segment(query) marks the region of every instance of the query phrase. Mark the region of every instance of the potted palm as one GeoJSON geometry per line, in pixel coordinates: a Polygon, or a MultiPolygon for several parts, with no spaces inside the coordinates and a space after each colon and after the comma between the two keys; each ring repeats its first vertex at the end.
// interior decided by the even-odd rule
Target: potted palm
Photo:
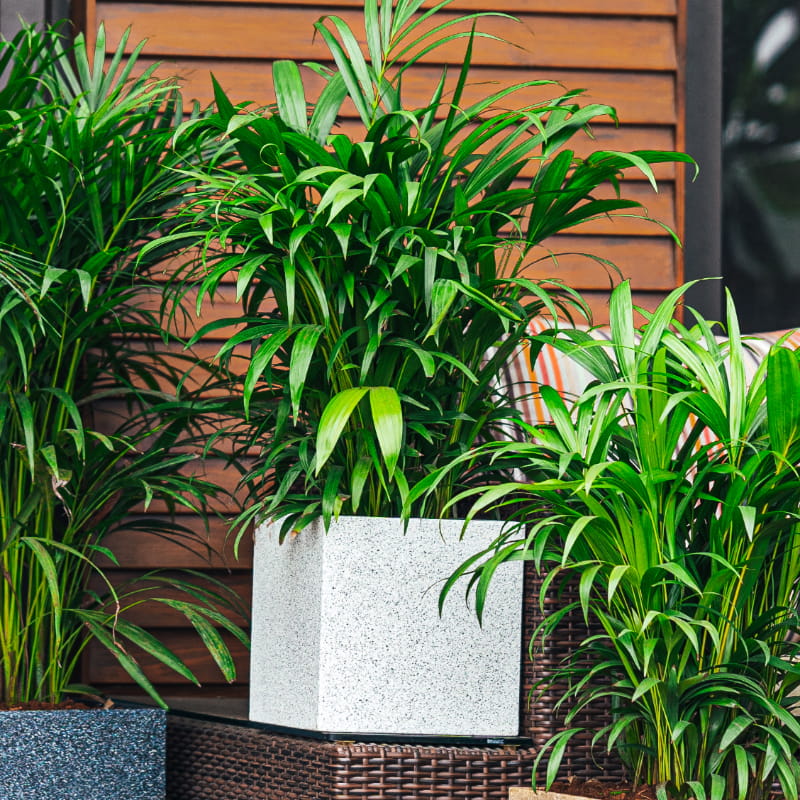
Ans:
{"type": "Polygon", "coordinates": [[[610,701],[611,719],[594,731],[594,742],[616,752],[628,766],[631,781],[654,784],[660,797],[762,798],[778,783],[785,797],[797,798],[800,740],[797,712],[800,500],[797,466],[800,455],[800,362],[796,351],[776,345],[755,369],[748,368],[748,341],[740,336],[735,308],[728,300],[726,337],[697,314],[687,326],[674,319],[675,306],[685,288],[676,291],[636,330],[629,286],[623,283],[612,295],[610,341],[579,330],[553,333],[552,344],[582,365],[594,379],[573,402],[544,386],[541,392],[554,422],[528,428],[527,442],[483,445],[499,463],[508,457],[530,480],[500,485],[478,497],[467,517],[499,504],[509,510],[510,524],[494,545],[462,565],[445,589],[469,571],[478,606],[498,566],[510,560],[531,560],[544,577],[545,590],[575,585],[574,601],[544,619],[536,633],[532,657],[572,612],[583,616],[588,632],[568,662],[545,680],[562,686],[565,726],[539,758],[548,761],[544,783],[551,784],[569,740],[580,732],[576,719],[588,708],[597,720],[610,701]]]}
{"type": "MultiPolygon", "coordinates": [[[[179,295],[198,287],[198,310],[215,295],[222,281],[235,281],[242,315],[208,324],[197,336],[231,331],[218,356],[228,366],[240,348],[249,349],[249,364],[231,401],[234,460],[242,465],[257,450],[256,465],[241,476],[250,505],[239,521],[239,536],[256,523],[252,716],[291,727],[357,732],[434,733],[513,733],[517,731],[518,635],[503,623],[519,612],[520,574],[510,581],[494,622],[486,622],[477,646],[477,628],[455,635],[455,619],[439,625],[433,597],[422,603],[419,595],[459,561],[458,524],[445,531],[453,494],[491,479],[478,461],[440,481],[435,492],[408,504],[409,493],[479,441],[508,437],[520,419],[504,367],[522,342],[530,319],[542,312],[583,314],[581,299],[555,281],[532,281],[523,274],[531,252],[556,232],[601,215],[637,208],[633,200],[594,198],[596,187],[615,182],[630,167],[653,179],[651,163],[687,159],[671,152],[596,153],[582,160],[566,144],[597,118],[616,116],[608,105],[579,105],[577,93],[552,85],[554,99],[535,107],[507,109],[519,88],[549,83],[536,81],[497,90],[471,106],[462,103],[480,12],[439,24],[436,14],[449,0],[425,10],[421,0],[365,2],[366,49],[343,19],[330,15],[315,23],[336,67],[310,66],[326,80],[322,91],[309,105],[298,64],[282,61],[273,65],[276,106],[256,111],[237,108],[216,85],[216,115],[189,128],[213,126],[239,159],[219,158],[207,170],[189,173],[199,186],[188,198],[185,226],[174,237],[200,246],[200,259],[174,285],[179,295]],[[402,99],[402,78],[418,59],[458,37],[465,42],[464,62],[451,79],[444,70],[425,108],[407,108],[402,99]],[[345,99],[353,104],[364,126],[361,137],[337,132],[334,126],[345,99]],[[420,653],[426,643],[431,649],[418,668],[396,670],[373,661],[381,651],[399,661],[420,653]],[[467,710],[452,690],[466,682],[481,700],[467,710]],[[320,609],[346,621],[346,636],[315,616],[320,609]],[[421,544],[421,560],[405,564],[413,543],[421,544]],[[411,631],[403,637],[394,623],[402,616],[411,631]],[[369,608],[369,638],[358,621],[369,608]],[[477,687],[492,678],[491,698],[477,687]],[[346,560],[332,567],[334,547],[346,560]]],[[[472,545],[495,538],[496,527],[474,524],[466,534],[472,545]]]]}
{"type": "Polygon", "coordinates": [[[136,258],[143,244],[167,224],[161,215],[180,200],[182,179],[172,169],[199,155],[190,142],[181,154],[168,147],[176,123],[183,118],[179,93],[170,82],[154,81],[149,73],[132,79],[140,47],[125,57],[126,36],[105,69],[103,30],[91,55],[80,35],[69,48],[55,29],[24,28],[13,40],[0,42],[0,71],[7,77],[0,93],[0,204],[0,575],[0,781],[4,797],[72,797],[159,798],[164,792],[164,709],[48,710],[70,694],[90,692],[79,682],[78,665],[91,640],[105,646],[146,693],[164,705],[140,664],[141,652],[159,660],[187,680],[196,680],[188,666],[149,632],[126,618],[129,611],[145,602],[166,604],[189,618],[225,675],[233,678],[233,661],[219,630],[247,639],[229,617],[234,597],[220,584],[150,574],[137,584],[120,587],[101,563],[117,563],[106,542],[112,532],[179,537],[190,547],[194,535],[163,516],[141,514],[153,499],[171,509],[182,505],[200,513],[217,488],[185,471],[196,457],[198,400],[189,391],[175,390],[189,366],[169,357],[160,320],[148,310],[154,286],[153,262],[136,258]],[[105,401],[104,423],[92,421],[93,403],[105,401]]]}

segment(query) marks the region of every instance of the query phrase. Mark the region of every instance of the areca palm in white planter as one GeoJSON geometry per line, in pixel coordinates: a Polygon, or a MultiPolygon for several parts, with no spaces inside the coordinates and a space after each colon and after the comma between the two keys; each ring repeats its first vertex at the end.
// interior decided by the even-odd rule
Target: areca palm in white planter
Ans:
{"type": "MultiPolygon", "coordinates": [[[[438,28],[435,14],[447,1],[423,13],[421,0],[402,0],[395,5],[370,0],[365,4],[366,54],[339,17],[322,18],[315,27],[330,49],[336,68],[313,67],[326,81],[318,100],[309,106],[298,64],[278,61],[272,68],[278,107],[250,114],[237,110],[217,85],[215,125],[224,148],[233,143],[241,163],[227,173],[215,167],[193,177],[204,183],[187,204],[182,238],[194,245],[201,236],[199,261],[175,284],[179,293],[198,287],[201,307],[225,279],[235,279],[243,314],[206,325],[199,337],[228,328],[233,331],[219,355],[228,368],[239,345],[250,348],[249,368],[223,411],[239,417],[225,434],[233,439],[233,461],[241,466],[257,447],[257,466],[242,472],[251,507],[239,520],[241,536],[250,524],[279,519],[280,538],[297,533],[292,552],[315,519],[325,528],[349,515],[434,519],[431,537],[438,538],[438,522],[453,493],[499,479],[489,462],[477,460],[455,472],[434,496],[410,502],[411,490],[481,440],[506,436],[520,418],[503,367],[526,338],[527,325],[536,314],[584,310],[576,295],[553,281],[535,282],[522,275],[532,250],[554,233],[597,216],[639,207],[633,200],[595,198],[592,191],[634,166],[652,180],[651,162],[684,158],[673,153],[596,153],[583,160],[563,145],[595,118],[615,116],[610,106],[577,104],[575,92],[560,92],[540,106],[506,110],[517,89],[551,85],[536,80],[498,91],[469,107],[463,101],[475,36],[472,13],[438,28]],[[407,108],[402,101],[401,77],[424,52],[463,36],[465,61],[451,82],[444,71],[425,108],[407,108]],[[352,101],[365,127],[360,139],[336,132],[333,126],[346,97],[352,101]],[[536,166],[534,178],[521,177],[530,164],[536,166]]],[[[287,618],[300,601],[286,574],[269,589],[256,588],[256,614],[265,613],[262,597],[285,598],[287,618]]],[[[379,549],[405,560],[416,537],[407,536],[379,549]]],[[[358,564],[375,551],[356,534],[346,538],[358,564]]],[[[445,580],[452,561],[445,559],[431,579],[445,580]]],[[[255,631],[274,638],[277,617],[255,631]]],[[[519,660],[519,635],[508,635],[507,645],[519,660]]],[[[353,587],[350,579],[333,592],[339,597],[353,587]]],[[[328,591],[323,582],[312,594],[315,602],[328,591]]],[[[272,681],[254,661],[253,675],[272,681]]],[[[404,578],[421,567],[397,568],[404,578]]],[[[388,674],[394,666],[390,660],[376,672],[388,674]]]]}

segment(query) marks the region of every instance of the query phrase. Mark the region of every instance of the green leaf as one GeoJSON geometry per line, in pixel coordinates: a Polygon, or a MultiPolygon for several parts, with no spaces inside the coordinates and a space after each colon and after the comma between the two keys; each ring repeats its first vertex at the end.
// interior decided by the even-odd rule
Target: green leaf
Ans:
{"type": "Polygon", "coordinates": [[[631,702],[635,702],[640,698],[651,691],[653,689],[661,684],[661,681],[657,678],[651,676],[645,678],[637,685],[633,694],[631,697],[631,702]]]}
{"type": "MultiPolygon", "coordinates": [[[[458,287],[454,281],[447,279],[440,279],[434,281],[431,287],[431,324],[424,336],[423,342],[431,337],[435,337],[439,329],[445,320],[458,294],[458,287]]],[[[428,260],[426,254],[426,275],[428,260]]]]}
{"type": "Polygon", "coordinates": [[[34,415],[33,408],[28,398],[25,394],[19,394],[14,397],[19,413],[23,429],[23,433],[25,444],[24,449],[24,453],[27,459],[29,470],[31,475],[35,474],[36,437],[34,415]]]}
{"type": "Polygon", "coordinates": [[[356,514],[360,506],[362,494],[371,470],[372,464],[370,457],[361,457],[356,463],[351,474],[351,484],[350,488],[351,496],[351,505],[353,513],[356,514]]]}
{"type": "Polygon", "coordinates": [[[715,773],[711,775],[711,791],[710,800],[724,800],[726,789],[726,781],[724,776],[715,773]]]}
{"type": "Polygon", "coordinates": [[[401,452],[403,433],[403,417],[400,398],[396,390],[391,387],[376,386],[369,389],[370,404],[375,431],[387,470],[388,477],[392,479],[401,452]]]}
{"type": "Polygon", "coordinates": [[[322,516],[326,531],[329,528],[332,518],[338,515],[342,502],[340,495],[340,485],[342,476],[344,471],[341,466],[334,466],[328,472],[323,489],[322,496],[322,516]]]}
{"type": "Polygon", "coordinates": [[[220,634],[201,612],[202,610],[185,603],[181,609],[181,611],[199,635],[204,645],[225,678],[229,682],[235,680],[236,674],[235,662],[228,648],[220,634]]]}
{"type": "Polygon", "coordinates": [[[352,188],[358,186],[362,186],[363,180],[362,176],[345,173],[338,176],[323,193],[315,212],[315,219],[320,219],[323,212],[330,208],[328,219],[329,223],[338,215],[340,211],[356,200],[361,200],[363,190],[352,188]]]}
{"type": "Polygon", "coordinates": [[[552,746],[552,750],[549,755],[546,772],[546,788],[549,790],[556,778],[568,744],[573,735],[579,732],[579,729],[571,729],[557,734],[549,740],[547,744],[552,746]]]}
{"type": "Polygon", "coordinates": [[[800,440],[800,410],[794,399],[800,396],[800,364],[794,352],[782,347],[775,347],[770,350],[767,360],[767,418],[771,447],[777,452],[783,455],[800,440]]]}
{"type": "Polygon", "coordinates": [[[384,52],[381,30],[378,14],[378,0],[365,0],[364,5],[364,26],[370,60],[373,65],[378,65],[382,63],[384,52]]]}
{"type": "Polygon", "coordinates": [[[290,358],[289,373],[290,394],[292,406],[292,413],[296,418],[300,412],[300,403],[309,368],[316,352],[317,344],[324,330],[323,326],[304,326],[295,335],[290,358]]]}
{"type": "Polygon", "coordinates": [[[338,116],[343,102],[347,95],[347,87],[340,73],[337,73],[330,78],[317,100],[313,110],[308,130],[308,135],[321,145],[326,144],[332,128],[338,116]]]}
{"type": "Polygon", "coordinates": [[[248,368],[243,388],[243,395],[245,414],[249,414],[250,403],[257,383],[266,370],[270,368],[275,355],[292,334],[292,330],[287,328],[271,335],[264,344],[260,345],[254,354],[248,368]]]}
{"type": "Polygon", "coordinates": [[[353,103],[362,121],[368,126],[372,120],[375,96],[371,74],[355,36],[345,21],[335,15],[326,15],[315,23],[315,28],[327,45],[335,61],[353,103]],[[324,23],[330,22],[341,37],[342,43],[338,41],[335,35],[324,23]]]}
{"type": "MultiPolygon", "coordinates": [[[[749,783],[749,770],[747,753],[743,747],[738,744],[734,746],[734,757],[736,768],[737,790],[737,800],[745,800],[747,794],[749,783]]],[[[726,749],[722,746],[721,749],[726,749]]]]}
{"type": "Polygon", "coordinates": [[[308,123],[307,104],[303,82],[298,66],[294,61],[284,60],[276,60],[272,66],[272,73],[274,89],[279,115],[288,126],[299,132],[304,133],[308,131],[308,123]]]}
{"type": "Polygon", "coordinates": [[[609,603],[612,601],[620,583],[625,576],[633,568],[629,565],[621,564],[615,566],[612,570],[608,582],[608,590],[607,595],[609,603]]]}
{"type": "Polygon", "coordinates": [[[73,437],[76,444],[78,454],[83,455],[85,451],[85,434],[83,422],[79,409],[74,399],[68,392],[58,386],[43,387],[44,394],[50,394],[57,398],[71,419],[73,424],[73,437]]]}
{"type": "MultiPolygon", "coordinates": [[[[694,800],[706,800],[707,797],[705,787],[701,782],[694,780],[687,780],[685,784],[689,787],[693,794],[694,800]]],[[[666,798],[666,791],[665,796],[666,798]]]]}
{"type": "MultiPolygon", "coordinates": [[[[113,620],[113,627],[116,634],[123,636],[145,652],[152,656],[177,674],[194,684],[199,685],[197,678],[185,663],[148,631],[121,618],[113,620]]],[[[183,604],[160,598],[154,598],[154,602],[159,602],[182,610],[183,604]]]]}
{"type": "MultiPolygon", "coordinates": [[[[62,634],[63,598],[56,564],[45,542],[33,537],[27,536],[20,539],[23,544],[32,550],[45,578],[51,602],[53,631],[57,641],[61,640],[62,634]]],[[[55,650],[58,650],[58,643],[55,650]]]]}
{"type": "Polygon", "coordinates": [[[360,402],[369,390],[367,387],[355,387],[338,392],[327,404],[324,409],[320,420],[316,443],[316,456],[315,475],[319,474],[322,468],[332,454],[349,419],[360,402]]]}

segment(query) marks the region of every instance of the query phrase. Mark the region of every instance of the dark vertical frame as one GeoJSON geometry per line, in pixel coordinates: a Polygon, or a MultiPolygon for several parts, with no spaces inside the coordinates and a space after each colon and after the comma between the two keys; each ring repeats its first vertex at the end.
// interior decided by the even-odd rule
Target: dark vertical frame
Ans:
{"type": "Polygon", "coordinates": [[[71,10],[69,0],[45,0],[45,19],[51,22],[55,22],[70,19],[70,14],[71,10]]]}
{"type": "MultiPolygon", "coordinates": [[[[685,253],[685,280],[722,275],[721,250],[722,201],[721,194],[722,59],[722,0],[686,0],[685,120],[685,148],[698,162],[701,169],[697,179],[692,181],[693,171],[688,169],[686,178],[684,247],[685,253]]],[[[688,298],[690,304],[712,319],[719,319],[721,315],[722,281],[717,280],[703,282],[693,288],[688,298]]]]}

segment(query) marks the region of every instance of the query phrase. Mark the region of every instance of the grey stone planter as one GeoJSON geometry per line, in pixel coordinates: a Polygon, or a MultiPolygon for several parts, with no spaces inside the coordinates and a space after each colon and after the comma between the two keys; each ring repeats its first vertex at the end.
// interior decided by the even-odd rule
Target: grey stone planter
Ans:
{"type": "Polygon", "coordinates": [[[0,797],[5,800],[163,800],[165,796],[165,712],[159,709],[129,708],[99,710],[0,711],[0,797]]]}
{"type": "Polygon", "coordinates": [[[518,735],[521,649],[522,561],[497,571],[489,593],[482,627],[464,600],[464,586],[456,586],[439,617],[438,595],[445,579],[468,557],[495,541],[502,523],[480,521],[471,524],[461,540],[461,521],[411,520],[407,533],[397,519],[352,517],[335,520],[326,536],[320,523],[279,545],[277,527],[263,526],[255,534],[250,719],[292,729],[359,735],[510,737],[518,735]]]}

